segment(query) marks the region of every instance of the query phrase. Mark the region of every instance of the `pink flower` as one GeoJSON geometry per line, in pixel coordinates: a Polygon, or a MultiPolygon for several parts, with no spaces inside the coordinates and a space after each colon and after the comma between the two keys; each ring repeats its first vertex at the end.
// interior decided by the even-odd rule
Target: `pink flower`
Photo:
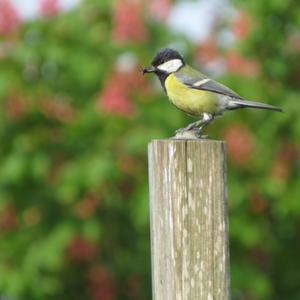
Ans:
{"type": "Polygon", "coordinates": [[[58,14],[60,10],[59,0],[41,0],[40,5],[40,11],[42,15],[49,17],[54,16],[58,14]]]}
{"type": "Polygon", "coordinates": [[[2,35],[6,36],[15,32],[18,28],[21,22],[20,16],[18,14],[15,8],[9,1],[5,0],[0,0],[0,36],[2,35]]]}
{"type": "Polygon", "coordinates": [[[70,259],[75,262],[81,263],[82,262],[89,262],[93,260],[98,251],[98,249],[97,245],[87,240],[83,237],[79,235],[77,235],[73,237],[73,238],[70,242],[67,249],[67,254],[70,259]]]}
{"type": "Polygon", "coordinates": [[[217,59],[219,55],[219,51],[216,39],[214,37],[210,37],[203,42],[199,46],[197,50],[196,56],[196,60],[199,60],[200,63],[208,63],[217,59]]]}
{"type": "Polygon", "coordinates": [[[293,33],[288,37],[288,43],[287,43],[290,49],[293,53],[300,53],[300,32],[298,31],[297,31],[293,33]]]}
{"type": "Polygon", "coordinates": [[[135,68],[134,70],[127,72],[116,71],[111,75],[106,84],[103,90],[101,91],[100,96],[96,104],[99,111],[103,110],[104,112],[113,113],[119,115],[126,116],[130,116],[134,113],[135,109],[134,105],[131,99],[133,92],[135,93],[140,91],[147,92],[147,85],[144,78],[141,75],[135,68]]]}
{"type": "Polygon", "coordinates": [[[112,276],[109,272],[104,266],[100,265],[97,265],[92,267],[88,274],[88,285],[89,293],[92,299],[95,300],[112,300],[116,298],[116,288],[112,276]]]}
{"type": "Polygon", "coordinates": [[[245,38],[248,34],[250,30],[251,24],[251,20],[249,16],[245,12],[241,11],[240,11],[237,16],[234,20],[232,26],[232,31],[236,38],[240,39],[245,38]]]}
{"type": "Polygon", "coordinates": [[[146,29],[143,22],[142,17],[142,10],[141,6],[138,2],[130,0],[120,0],[116,2],[114,11],[113,22],[113,30],[112,34],[114,40],[121,43],[131,41],[144,41],[147,35],[146,33],[146,29]]]}
{"type": "Polygon", "coordinates": [[[57,100],[53,98],[45,98],[40,101],[39,106],[40,111],[47,117],[50,118],[56,119],[62,122],[68,122],[73,120],[76,112],[74,108],[68,103],[61,100],[57,100]]]}
{"type": "Polygon", "coordinates": [[[99,103],[101,107],[105,112],[114,113],[118,115],[129,116],[134,110],[133,104],[131,102],[128,96],[124,91],[123,89],[114,84],[108,83],[101,96],[101,102],[99,103]]]}
{"type": "Polygon", "coordinates": [[[172,2],[172,0],[150,0],[149,7],[150,5],[150,11],[153,17],[158,20],[161,21],[165,20],[168,15],[171,8],[172,2]]]}
{"type": "Polygon", "coordinates": [[[10,231],[18,228],[18,219],[16,207],[11,204],[6,204],[2,209],[0,213],[0,231],[10,231]]]}
{"type": "Polygon", "coordinates": [[[258,214],[263,212],[267,207],[268,205],[267,201],[260,191],[256,189],[253,189],[250,194],[250,207],[253,212],[258,214]]]}
{"type": "Polygon", "coordinates": [[[254,76],[258,75],[259,71],[260,71],[258,63],[256,60],[245,58],[240,55],[240,54],[233,50],[227,54],[226,62],[227,66],[227,68],[230,72],[234,74],[250,76],[254,76]]]}
{"type": "Polygon", "coordinates": [[[287,162],[278,160],[274,160],[273,164],[272,164],[270,172],[272,178],[277,179],[281,181],[287,181],[289,177],[290,173],[291,166],[287,162]]]}
{"type": "Polygon", "coordinates": [[[233,124],[226,128],[224,135],[224,139],[227,141],[228,154],[231,160],[238,165],[244,165],[249,162],[251,158],[254,151],[255,146],[255,142],[254,138],[252,134],[248,128],[240,124],[233,124]]]}
{"type": "Polygon", "coordinates": [[[290,142],[285,142],[281,147],[271,167],[271,168],[270,172],[272,177],[282,181],[286,181],[289,177],[293,166],[295,161],[299,158],[299,149],[294,143],[290,142]]]}
{"type": "Polygon", "coordinates": [[[75,212],[78,216],[79,217],[83,219],[86,219],[92,216],[95,212],[99,204],[100,199],[95,194],[91,193],[87,193],[75,206],[74,208],[75,212]]]}
{"type": "Polygon", "coordinates": [[[26,101],[20,94],[16,93],[11,93],[7,98],[5,102],[5,111],[10,119],[16,121],[20,119],[27,113],[28,109],[28,105],[26,102],[26,101]]]}

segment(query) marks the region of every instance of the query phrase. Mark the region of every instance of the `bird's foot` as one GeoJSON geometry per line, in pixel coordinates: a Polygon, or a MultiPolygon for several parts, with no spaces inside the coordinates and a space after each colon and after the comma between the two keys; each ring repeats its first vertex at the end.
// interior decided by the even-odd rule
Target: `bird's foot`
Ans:
{"type": "Polygon", "coordinates": [[[201,130],[198,128],[187,129],[187,127],[185,128],[181,128],[177,130],[176,129],[175,136],[172,138],[177,139],[205,139],[209,137],[207,135],[203,135],[201,134],[201,130]]]}
{"type": "Polygon", "coordinates": [[[190,124],[186,127],[177,129],[175,132],[175,134],[183,134],[184,132],[191,131],[195,129],[194,126],[191,126],[195,124],[192,124],[194,123],[190,124]]]}
{"type": "Polygon", "coordinates": [[[201,132],[196,132],[196,135],[198,139],[209,139],[209,136],[207,135],[201,134],[201,132]]]}
{"type": "Polygon", "coordinates": [[[202,132],[204,128],[205,127],[213,120],[213,116],[210,114],[205,114],[207,113],[203,114],[203,119],[197,121],[190,124],[186,127],[176,130],[174,139],[175,138],[182,139],[186,138],[187,139],[205,139],[209,137],[206,135],[202,135],[202,132]]]}

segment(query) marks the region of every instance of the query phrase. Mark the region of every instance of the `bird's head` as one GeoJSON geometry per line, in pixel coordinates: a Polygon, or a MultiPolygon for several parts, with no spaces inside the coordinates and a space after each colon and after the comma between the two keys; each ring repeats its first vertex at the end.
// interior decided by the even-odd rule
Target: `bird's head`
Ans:
{"type": "Polygon", "coordinates": [[[162,73],[166,74],[170,74],[175,72],[185,65],[185,63],[181,55],[175,50],[168,48],[163,48],[157,53],[152,61],[151,66],[143,69],[143,74],[147,73],[151,73],[153,72],[157,74],[161,74],[162,73]]]}

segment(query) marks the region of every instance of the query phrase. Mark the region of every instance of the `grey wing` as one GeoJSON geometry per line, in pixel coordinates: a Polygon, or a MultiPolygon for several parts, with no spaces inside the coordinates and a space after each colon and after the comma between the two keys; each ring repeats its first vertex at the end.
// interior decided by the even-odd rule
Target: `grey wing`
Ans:
{"type": "Polygon", "coordinates": [[[178,80],[179,80],[186,85],[194,89],[202,90],[206,90],[238,99],[243,99],[243,98],[232,90],[225,86],[209,78],[203,74],[195,70],[190,67],[186,66],[185,69],[186,70],[182,69],[175,73],[176,76],[178,80]]]}

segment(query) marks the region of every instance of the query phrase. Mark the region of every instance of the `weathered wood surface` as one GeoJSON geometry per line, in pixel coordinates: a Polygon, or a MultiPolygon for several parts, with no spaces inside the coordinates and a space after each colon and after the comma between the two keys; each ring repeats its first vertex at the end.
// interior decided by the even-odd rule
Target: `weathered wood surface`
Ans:
{"type": "Polygon", "coordinates": [[[227,203],[225,146],[223,142],[211,140],[169,140],[155,140],[150,143],[148,148],[150,193],[151,251],[152,261],[152,288],[154,300],[217,300],[230,299],[230,288],[227,203]]]}

